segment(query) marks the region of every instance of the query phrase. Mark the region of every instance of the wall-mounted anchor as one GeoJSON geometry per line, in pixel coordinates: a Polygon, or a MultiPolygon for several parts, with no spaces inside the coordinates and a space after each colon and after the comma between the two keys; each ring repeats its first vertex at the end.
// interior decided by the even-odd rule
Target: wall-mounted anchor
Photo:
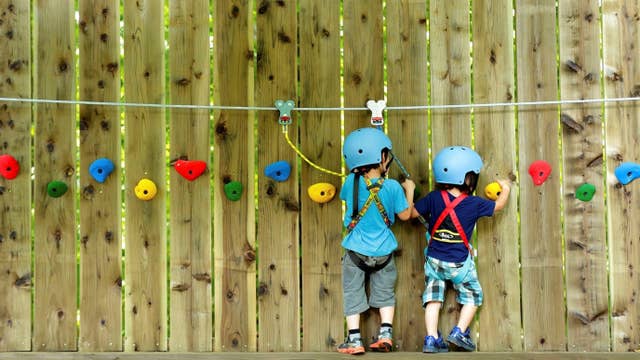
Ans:
{"type": "Polygon", "coordinates": [[[279,120],[279,125],[289,125],[292,123],[291,112],[295,106],[295,102],[292,100],[285,100],[287,101],[279,100],[275,100],[275,107],[280,111],[279,120]]]}
{"type": "Polygon", "coordinates": [[[366,104],[367,108],[371,110],[372,115],[371,116],[371,122],[372,126],[378,127],[382,127],[384,123],[382,112],[386,106],[386,100],[380,100],[376,101],[374,100],[368,100],[366,104]]]}

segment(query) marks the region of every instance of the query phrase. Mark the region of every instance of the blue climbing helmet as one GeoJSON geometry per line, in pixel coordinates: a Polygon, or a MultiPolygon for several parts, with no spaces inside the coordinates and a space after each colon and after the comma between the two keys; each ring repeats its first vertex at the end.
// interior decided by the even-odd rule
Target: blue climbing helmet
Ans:
{"type": "Polygon", "coordinates": [[[386,148],[391,150],[392,144],[388,136],[381,130],[374,128],[368,127],[355,130],[346,137],[343,147],[343,155],[347,166],[350,172],[362,166],[380,163],[382,160],[381,151],[386,148]]]}
{"type": "MultiPolygon", "coordinates": [[[[462,146],[450,146],[442,149],[435,157],[433,163],[433,170],[436,182],[442,184],[463,185],[467,174],[470,172],[477,174],[478,176],[483,165],[482,159],[475,151],[468,147],[462,146]]],[[[476,184],[472,184],[474,189],[476,184]]]]}

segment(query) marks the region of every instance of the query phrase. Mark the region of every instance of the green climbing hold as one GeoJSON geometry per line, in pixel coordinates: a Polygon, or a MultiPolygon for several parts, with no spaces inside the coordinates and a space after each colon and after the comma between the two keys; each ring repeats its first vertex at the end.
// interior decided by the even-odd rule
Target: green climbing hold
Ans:
{"type": "Polygon", "coordinates": [[[583,183],[577,190],[575,194],[576,198],[582,201],[590,201],[593,197],[596,190],[596,188],[593,184],[587,183],[583,183]]]}
{"type": "Polygon", "coordinates": [[[234,201],[238,201],[241,197],[243,189],[242,183],[238,181],[230,181],[224,185],[224,190],[225,194],[229,200],[234,201]]]}
{"type": "Polygon", "coordinates": [[[48,195],[55,198],[63,196],[67,191],[68,187],[64,182],[60,181],[53,181],[48,183],[47,187],[47,191],[48,195]]]}

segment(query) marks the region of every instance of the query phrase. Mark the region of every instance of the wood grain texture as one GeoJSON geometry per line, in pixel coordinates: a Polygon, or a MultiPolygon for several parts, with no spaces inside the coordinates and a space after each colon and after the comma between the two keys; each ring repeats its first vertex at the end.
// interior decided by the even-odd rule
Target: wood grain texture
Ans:
{"type": "MultiPolygon", "coordinates": [[[[610,325],[608,313],[609,302],[608,293],[605,211],[603,152],[603,129],[602,104],[595,103],[578,106],[566,104],[561,107],[562,138],[563,150],[564,227],[566,268],[568,344],[568,351],[608,351],[610,347],[610,325]],[[581,201],[576,197],[579,187],[586,183],[596,186],[596,193],[589,202],[581,201]]],[[[559,63],[562,100],[595,99],[601,97],[600,55],[600,24],[598,20],[598,1],[567,1],[559,3],[560,58],[559,63]]]]}
{"type": "MultiPolygon", "coordinates": [[[[212,263],[211,256],[212,242],[210,172],[206,171],[192,182],[184,178],[173,168],[170,175],[171,192],[170,197],[171,254],[170,267],[170,334],[169,347],[171,351],[211,351],[213,346],[212,335],[212,263]]],[[[182,104],[209,105],[210,71],[209,36],[209,2],[205,0],[171,0],[170,5],[170,80],[171,104],[182,104]]],[[[170,134],[170,161],[181,159],[193,161],[204,161],[210,169],[210,113],[205,109],[175,109],[171,109],[170,134]]]]}
{"type": "MultiPolygon", "coordinates": [[[[32,105],[27,103],[9,102],[1,101],[0,106],[0,143],[5,144],[1,153],[13,156],[20,165],[20,172],[17,178],[11,180],[0,177],[0,208],[4,209],[0,216],[0,234],[3,240],[0,244],[0,266],[3,270],[0,277],[0,351],[27,351],[31,349],[31,294],[33,283],[33,275],[31,267],[32,241],[31,217],[32,201],[31,185],[32,147],[32,105]]],[[[0,37],[0,79],[0,97],[15,98],[28,98],[32,96],[31,78],[33,60],[30,54],[32,37],[30,25],[31,12],[29,2],[17,2],[9,0],[1,0],[0,8],[13,10],[0,12],[0,33],[6,35],[0,37]]]]}
{"type": "MultiPolygon", "coordinates": [[[[166,205],[166,178],[167,164],[165,152],[166,140],[166,121],[164,108],[150,107],[127,107],[125,114],[125,203],[126,207],[125,270],[125,351],[165,351],[167,347],[167,262],[166,205]],[[141,200],[134,193],[135,187],[141,179],[148,179],[157,185],[157,193],[152,200],[141,200]]],[[[124,0],[124,50],[125,98],[127,102],[161,104],[165,101],[165,89],[163,4],[156,1],[124,0]]]]}
{"type": "MultiPolygon", "coordinates": [[[[117,106],[81,105],[79,110],[80,146],[80,315],[82,319],[78,346],[81,351],[122,351],[122,291],[121,250],[122,246],[121,181],[120,161],[121,157],[121,116],[117,106]],[[98,182],[89,174],[89,168],[94,161],[105,157],[115,163],[115,169],[103,183],[98,182]]],[[[79,2],[79,95],[82,100],[115,102],[120,99],[121,76],[119,62],[120,51],[119,34],[120,3],[116,0],[101,0],[96,2],[84,1],[79,2]]]]}
{"type": "MultiPolygon", "coordinates": [[[[638,246],[638,235],[640,231],[640,223],[636,220],[640,213],[637,193],[639,184],[637,180],[624,186],[617,180],[614,171],[623,162],[640,163],[640,149],[638,142],[640,127],[638,120],[640,113],[635,103],[619,102],[605,105],[606,168],[607,232],[609,255],[610,310],[611,322],[611,347],[613,351],[631,351],[637,349],[640,342],[640,330],[637,325],[640,321],[640,304],[637,300],[640,284],[637,280],[637,270],[640,266],[640,246],[638,246]]],[[[640,3],[636,1],[604,1],[602,5],[603,21],[603,34],[604,90],[606,98],[637,96],[640,82],[640,62],[637,61],[639,48],[639,20],[637,15],[640,10],[640,3]]]]}
{"type": "MultiPolygon", "coordinates": [[[[77,280],[76,275],[76,228],[75,209],[76,175],[75,106],[59,104],[38,104],[36,112],[35,139],[34,221],[35,227],[35,274],[34,317],[32,341],[34,350],[61,351],[75,350],[77,346],[76,309],[77,280]],[[59,198],[47,195],[47,185],[53,181],[59,181],[66,184],[68,191],[59,198]]],[[[34,11],[37,38],[35,53],[36,59],[35,97],[44,99],[73,100],[76,94],[75,71],[75,49],[73,3],[55,3],[48,1],[36,1],[34,11]]]]}
{"type": "MultiPolygon", "coordinates": [[[[342,205],[339,196],[342,179],[318,170],[303,162],[301,169],[301,226],[302,308],[303,330],[302,351],[320,351],[333,352],[344,339],[343,299],[341,277],[342,205]],[[319,182],[326,182],[336,186],[336,194],[332,201],[322,204],[312,201],[308,194],[308,187],[319,182]]],[[[300,2],[299,18],[300,50],[300,87],[299,102],[301,107],[340,106],[340,8],[338,2],[328,2],[321,0],[305,0],[300,2]]],[[[341,121],[340,112],[308,111],[301,114],[300,131],[300,145],[303,152],[315,163],[334,172],[340,172],[342,155],[341,140],[341,121]]]]}
{"type": "MultiPolygon", "coordinates": [[[[491,182],[501,179],[512,181],[510,198],[505,209],[490,218],[483,218],[477,223],[478,274],[484,293],[484,303],[479,312],[478,329],[480,333],[477,346],[483,351],[522,351],[519,265],[518,189],[516,162],[517,156],[515,115],[513,107],[474,108],[475,139],[476,148],[484,163],[475,195],[484,197],[484,187],[491,182]]],[[[514,101],[515,83],[512,2],[506,1],[473,1],[473,61],[474,65],[473,82],[474,103],[481,104],[510,102],[514,101]]]]}
{"type": "MultiPolygon", "coordinates": [[[[300,351],[300,312],[290,310],[300,308],[300,268],[299,263],[300,215],[299,182],[296,154],[285,141],[282,126],[278,125],[279,112],[258,111],[258,172],[258,201],[257,242],[261,248],[258,254],[258,288],[259,328],[258,349],[265,352],[282,351],[300,351]],[[263,169],[277,161],[286,161],[291,167],[291,172],[287,181],[279,182],[266,176],[263,169]]],[[[263,1],[258,4],[256,20],[257,37],[256,106],[274,106],[275,99],[296,101],[297,66],[294,60],[297,55],[297,22],[295,1],[263,1]]],[[[297,143],[297,126],[293,125],[287,131],[292,142],[297,143]]]]}
{"type": "MultiPolygon", "coordinates": [[[[565,304],[563,293],[562,225],[557,210],[562,201],[560,193],[560,174],[559,125],[556,106],[529,106],[518,109],[518,122],[520,190],[522,291],[522,313],[524,332],[524,351],[566,351],[565,304]],[[535,186],[528,172],[530,164],[538,160],[545,160],[552,168],[551,176],[541,185],[535,186]],[[545,314],[546,321],[540,321],[540,314],[545,314]]],[[[537,1],[521,0],[516,3],[517,76],[518,101],[556,100],[558,95],[555,53],[557,49],[555,31],[556,6],[554,1],[537,1]]]]}
{"type": "MultiPolygon", "coordinates": [[[[214,292],[215,296],[214,337],[214,351],[257,351],[257,334],[255,220],[255,166],[254,113],[241,110],[221,110],[214,114],[214,224],[214,292]],[[232,181],[239,181],[244,187],[239,201],[229,201],[224,192],[224,185],[232,181]]],[[[216,103],[232,106],[253,106],[254,82],[254,66],[252,8],[253,1],[220,0],[215,2],[215,19],[214,37],[217,41],[214,72],[214,98],[216,103]]]]}

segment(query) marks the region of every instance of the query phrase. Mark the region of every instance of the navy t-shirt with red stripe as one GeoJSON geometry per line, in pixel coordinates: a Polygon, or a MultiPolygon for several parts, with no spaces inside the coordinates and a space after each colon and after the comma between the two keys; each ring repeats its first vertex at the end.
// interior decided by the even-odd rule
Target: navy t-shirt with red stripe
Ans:
{"type": "MultiPolygon", "coordinates": [[[[437,230],[429,244],[428,252],[428,256],[442,261],[460,263],[465,261],[469,253],[469,251],[462,240],[460,235],[452,221],[449,215],[447,216],[437,230]]],[[[481,217],[493,215],[495,208],[495,202],[476,196],[468,196],[455,207],[455,212],[467,237],[470,242],[477,220],[481,217]]],[[[440,190],[436,190],[431,192],[427,195],[417,201],[414,205],[416,209],[429,223],[429,233],[432,233],[434,224],[446,207],[440,190]]],[[[450,201],[454,201],[456,197],[447,192],[450,201]]]]}

